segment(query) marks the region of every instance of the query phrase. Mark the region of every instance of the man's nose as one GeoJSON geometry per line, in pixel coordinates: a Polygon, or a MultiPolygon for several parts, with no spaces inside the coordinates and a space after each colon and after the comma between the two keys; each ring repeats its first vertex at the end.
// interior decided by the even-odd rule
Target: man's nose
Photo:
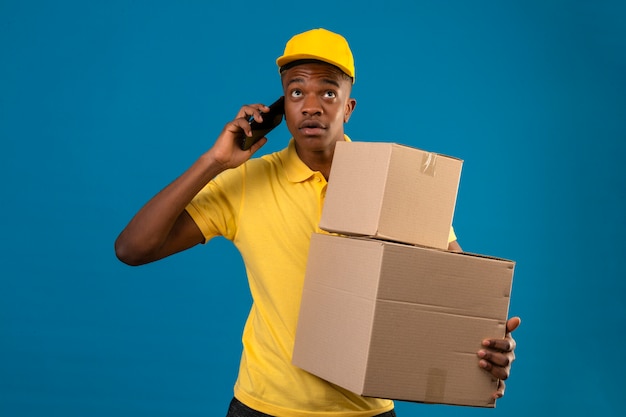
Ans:
{"type": "Polygon", "coordinates": [[[323,111],[319,97],[316,95],[306,95],[304,101],[302,108],[302,113],[305,115],[320,115],[323,111]]]}

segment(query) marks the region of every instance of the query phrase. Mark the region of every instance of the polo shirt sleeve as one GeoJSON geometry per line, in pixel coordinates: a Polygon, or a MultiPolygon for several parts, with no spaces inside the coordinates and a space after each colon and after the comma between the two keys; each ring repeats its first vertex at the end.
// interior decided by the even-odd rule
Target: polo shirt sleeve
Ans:
{"type": "Polygon", "coordinates": [[[456,235],[453,227],[451,225],[450,229],[448,243],[452,242],[458,239],[456,235]]]}
{"type": "Polygon", "coordinates": [[[205,239],[205,243],[215,236],[222,236],[230,240],[234,239],[237,229],[237,221],[242,199],[243,181],[243,174],[241,169],[237,168],[224,172],[208,183],[194,198],[186,208],[187,211],[201,231],[205,239]]]}

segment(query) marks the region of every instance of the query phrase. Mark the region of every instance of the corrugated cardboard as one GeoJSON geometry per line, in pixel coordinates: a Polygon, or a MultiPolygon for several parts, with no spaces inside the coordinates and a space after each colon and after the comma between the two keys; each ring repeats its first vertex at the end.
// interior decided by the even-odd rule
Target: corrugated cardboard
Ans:
{"type": "Polygon", "coordinates": [[[447,249],[449,232],[451,227],[461,174],[462,160],[393,143],[337,142],[335,150],[320,226],[324,230],[349,235],[364,236],[438,248],[447,249]]]}
{"type": "Polygon", "coordinates": [[[500,338],[504,336],[513,274],[514,262],[502,259],[452,252],[373,239],[314,234],[311,243],[293,357],[293,364],[335,384],[361,395],[400,400],[485,407],[494,407],[491,395],[497,390],[497,381],[478,366],[477,352],[484,338],[500,338]]]}

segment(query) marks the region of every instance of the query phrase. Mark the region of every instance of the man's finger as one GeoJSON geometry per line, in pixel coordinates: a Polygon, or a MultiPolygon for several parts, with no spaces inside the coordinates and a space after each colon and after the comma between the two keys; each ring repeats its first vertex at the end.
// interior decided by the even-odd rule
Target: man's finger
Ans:
{"type": "Polygon", "coordinates": [[[253,104],[251,105],[246,105],[241,108],[237,114],[236,118],[245,118],[247,121],[251,117],[260,122],[262,119],[261,113],[269,111],[269,107],[265,105],[261,104],[253,104]]]}
{"type": "Polygon", "coordinates": [[[491,349],[503,352],[510,352],[514,350],[516,345],[514,339],[510,338],[509,336],[504,339],[486,339],[482,341],[482,346],[487,347],[491,349]]]}
{"type": "Polygon", "coordinates": [[[508,320],[506,324],[506,329],[507,333],[513,332],[521,323],[521,319],[518,317],[513,317],[508,320]]]}
{"type": "Polygon", "coordinates": [[[482,358],[479,362],[479,366],[483,369],[488,372],[496,378],[503,380],[506,380],[509,376],[509,367],[496,366],[492,363],[482,358]]]}
{"type": "Polygon", "coordinates": [[[480,350],[477,354],[480,359],[486,360],[490,362],[494,365],[501,367],[507,367],[511,365],[515,358],[513,353],[505,354],[501,353],[497,353],[490,351],[484,350],[480,350]]]}
{"type": "Polygon", "coordinates": [[[503,397],[505,390],[506,386],[504,381],[503,380],[499,380],[498,388],[496,392],[493,395],[493,399],[498,399],[503,397]]]}

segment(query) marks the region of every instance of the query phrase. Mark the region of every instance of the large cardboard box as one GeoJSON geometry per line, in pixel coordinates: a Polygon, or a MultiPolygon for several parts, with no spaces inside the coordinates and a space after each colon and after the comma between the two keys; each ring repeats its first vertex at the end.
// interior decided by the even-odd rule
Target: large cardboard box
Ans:
{"type": "Polygon", "coordinates": [[[325,201],[319,226],[324,230],[349,235],[363,236],[446,249],[454,212],[463,160],[393,143],[369,142],[338,142],[335,149],[325,201]]]}
{"type": "Polygon", "coordinates": [[[399,400],[484,407],[493,407],[495,403],[490,396],[497,390],[497,380],[479,367],[477,353],[483,339],[504,337],[514,265],[512,261],[477,255],[457,253],[372,239],[315,234],[312,237],[293,356],[293,364],[330,382],[361,395],[399,400]]]}

